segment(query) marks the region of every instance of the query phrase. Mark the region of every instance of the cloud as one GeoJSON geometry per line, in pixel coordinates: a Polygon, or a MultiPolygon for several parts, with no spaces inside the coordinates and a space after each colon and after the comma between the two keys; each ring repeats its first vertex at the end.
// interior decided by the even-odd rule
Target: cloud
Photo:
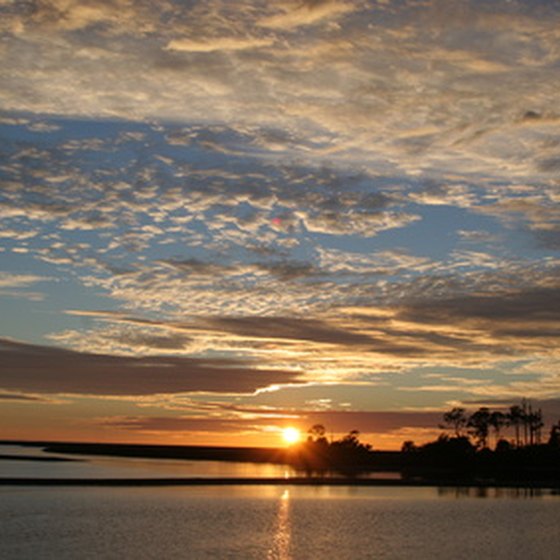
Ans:
{"type": "Polygon", "coordinates": [[[280,426],[288,424],[297,426],[304,432],[315,424],[321,424],[325,426],[329,433],[344,434],[356,429],[365,434],[384,433],[409,428],[436,428],[441,419],[441,412],[359,412],[341,411],[311,412],[303,410],[293,410],[291,418],[274,420],[266,417],[245,419],[241,418],[213,418],[190,416],[166,417],[146,416],[107,418],[102,421],[103,425],[118,429],[147,432],[155,432],[196,431],[229,433],[244,430],[264,430],[272,425],[280,426]]]}
{"type": "MultiPolygon", "coordinates": [[[[553,284],[497,291],[491,274],[487,279],[490,290],[486,293],[458,292],[456,285],[451,284],[447,293],[443,283],[437,287],[433,278],[422,278],[433,290],[424,289],[424,284],[409,290],[402,284],[399,295],[348,307],[329,307],[321,312],[316,308],[313,318],[302,315],[282,316],[189,315],[181,320],[149,320],[125,314],[73,311],[72,314],[96,317],[112,325],[107,329],[97,327],[85,332],[60,333],[53,338],[79,349],[95,348],[100,352],[135,352],[142,341],[159,341],[160,346],[177,342],[176,351],[184,354],[214,352],[234,357],[239,355],[250,356],[263,366],[301,372],[300,379],[310,382],[377,383],[381,374],[385,380],[396,371],[409,373],[420,367],[487,367],[500,369],[521,359],[532,361],[558,356],[554,342],[560,334],[555,303],[558,298],[557,289],[553,284]]],[[[162,347],[142,347],[144,352],[162,354],[162,347]]],[[[544,385],[546,374],[539,374],[544,385]]],[[[533,392],[534,388],[524,387],[526,391],[533,392]]],[[[370,288],[366,282],[363,294],[370,288]]],[[[506,391],[507,381],[500,389],[506,391]]]]}
{"type": "Polygon", "coordinates": [[[339,329],[319,320],[312,319],[285,317],[224,317],[222,318],[212,318],[204,320],[203,323],[216,330],[250,338],[278,339],[300,341],[308,341],[326,344],[357,345],[365,345],[370,344],[374,341],[366,336],[339,329]]]}
{"type": "Polygon", "coordinates": [[[552,144],[558,127],[554,89],[558,11],[516,11],[503,2],[497,10],[482,12],[474,1],[441,9],[428,4],[381,5],[337,0],[285,1],[271,4],[247,2],[191,2],[180,10],[171,2],[162,2],[157,16],[146,2],[47,0],[36,2],[34,11],[6,9],[7,27],[19,30],[8,34],[3,47],[15,70],[2,85],[0,96],[6,109],[20,112],[144,120],[195,122],[218,124],[229,122],[274,131],[277,139],[290,130],[289,137],[303,140],[296,144],[274,142],[275,146],[315,161],[335,161],[336,165],[360,167],[443,179],[445,175],[483,180],[550,179],[557,159],[552,144]],[[32,62],[40,54],[45,70],[37,73],[32,62]],[[536,80],[542,86],[537,96],[532,85],[536,80]]]}
{"type": "Polygon", "coordinates": [[[48,335],[47,338],[55,343],[84,352],[92,351],[92,349],[97,353],[126,356],[145,356],[154,355],[165,356],[170,354],[177,355],[189,355],[193,349],[192,345],[193,339],[180,331],[180,329],[164,328],[162,323],[130,318],[107,314],[96,314],[80,313],[76,315],[84,317],[94,317],[114,322],[118,322],[118,326],[110,326],[106,328],[98,328],[89,330],[86,336],[83,331],[77,331],[69,329],[48,335]]]}
{"type": "Polygon", "coordinates": [[[24,288],[37,283],[50,280],[50,278],[32,274],[21,274],[4,272],[0,272],[0,289],[11,288],[24,288]]]}
{"type": "Polygon", "coordinates": [[[42,301],[45,297],[45,293],[41,292],[31,291],[26,289],[35,284],[51,280],[51,278],[30,274],[17,274],[6,272],[0,272],[0,296],[6,297],[26,299],[33,301],[42,301]]]}
{"type": "MultiPolygon", "coordinates": [[[[125,395],[125,380],[135,385],[134,371],[153,371],[154,376],[139,382],[150,395],[159,383],[168,391],[237,390],[230,372],[241,371],[239,392],[248,392],[293,381],[371,383],[414,375],[415,369],[481,365],[505,372],[520,360],[535,365],[556,356],[556,314],[558,206],[557,183],[559,124],[557,74],[560,11],[550,3],[503,2],[490,7],[468,0],[453,6],[438,2],[371,2],[330,0],[262,2],[218,0],[158,3],[157,14],[150,2],[38,0],[31,11],[26,3],[1,3],[2,57],[7,63],[7,77],[0,85],[2,156],[0,213],[7,266],[22,273],[0,274],[1,295],[40,299],[32,290],[44,278],[59,279],[71,298],[87,292],[87,307],[110,312],[82,311],[54,325],[44,338],[74,349],[52,351],[59,370],[40,364],[49,375],[26,373],[32,386],[100,394],[109,387],[108,372],[95,376],[88,367],[82,386],[69,375],[69,362],[99,364],[123,383],[114,390],[125,395]],[[207,364],[206,356],[221,356],[224,362],[207,364]],[[525,246],[522,236],[531,236],[536,244],[525,246]]],[[[30,347],[9,355],[37,363],[48,347],[30,347]]],[[[503,380],[486,391],[532,389],[503,380]]],[[[539,371],[543,391],[554,392],[557,382],[539,371]]],[[[441,390],[458,382],[439,379],[441,390]]],[[[16,392],[15,372],[6,390],[16,392]]],[[[60,306],[59,292],[53,291],[52,304],[60,306]]]]}
{"type": "Polygon", "coordinates": [[[560,220],[560,211],[558,207],[558,197],[552,189],[543,189],[538,191],[531,189],[526,189],[530,191],[524,196],[502,196],[490,204],[478,206],[476,210],[481,213],[497,216],[507,224],[515,224],[519,222],[519,217],[528,224],[529,229],[541,233],[551,232],[553,234],[558,231],[560,220]]]}
{"type": "Polygon", "coordinates": [[[462,185],[428,185],[423,189],[409,193],[410,198],[415,202],[420,204],[437,206],[442,205],[457,207],[462,207],[469,208],[477,201],[477,197],[468,186],[462,185]]]}
{"type": "Polygon", "coordinates": [[[357,5],[355,2],[346,0],[289,0],[275,3],[276,13],[262,18],[258,23],[259,26],[275,29],[290,30],[303,26],[307,26],[334,20],[357,9],[357,5]]]}
{"type": "MultiPolygon", "coordinates": [[[[111,27],[121,25],[130,25],[135,17],[140,19],[141,13],[140,3],[122,0],[36,0],[30,15],[30,23],[48,29],[70,31],[80,30],[95,25],[102,25],[111,27]]],[[[140,21],[135,26],[141,28],[140,21]]]]}
{"type": "Polygon", "coordinates": [[[0,232],[0,238],[18,240],[22,240],[29,239],[36,236],[38,232],[32,231],[21,231],[13,229],[6,228],[0,232]]]}
{"type": "Polygon", "coordinates": [[[39,402],[50,402],[48,400],[38,396],[22,394],[18,393],[9,393],[0,391],[0,400],[22,402],[30,402],[34,403],[39,402]]]}
{"type": "Polygon", "coordinates": [[[416,322],[434,322],[439,324],[449,322],[467,324],[473,322],[501,325],[511,322],[527,328],[548,324],[552,325],[558,322],[560,315],[560,288],[555,286],[548,288],[532,289],[516,291],[494,295],[473,295],[460,298],[445,299],[438,301],[417,302],[402,311],[400,316],[412,319],[416,322]]]}
{"type": "Polygon", "coordinates": [[[175,39],[169,42],[167,49],[174,51],[200,53],[209,53],[217,51],[237,51],[271,46],[275,39],[269,38],[258,38],[244,37],[240,38],[232,37],[220,37],[215,39],[194,40],[189,38],[175,39]]]}
{"type": "Polygon", "coordinates": [[[297,381],[297,373],[287,371],[255,368],[242,361],[172,357],[129,357],[78,352],[59,348],[35,345],[4,339],[0,341],[0,386],[7,390],[15,390],[34,393],[130,396],[170,393],[198,392],[249,393],[272,384],[297,381]]]}

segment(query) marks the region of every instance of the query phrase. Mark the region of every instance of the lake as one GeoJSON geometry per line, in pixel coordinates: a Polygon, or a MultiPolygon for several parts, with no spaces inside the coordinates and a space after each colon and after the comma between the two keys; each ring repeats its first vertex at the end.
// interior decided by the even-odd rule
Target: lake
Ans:
{"type": "Polygon", "coordinates": [[[209,559],[409,559],[557,559],[560,548],[560,498],[546,493],[530,497],[519,491],[492,491],[483,498],[471,493],[441,492],[434,488],[360,488],[340,487],[300,488],[231,486],[195,488],[25,488],[5,487],[0,490],[0,557],[4,560],[41,559],[162,558],[209,559]]]}
{"type": "Polygon", "coordinates": [[[55,478],[163,478],[200,477],[207,478],[230,477],[290,477],[297,473],[289,466],[264,463],[247,463],[207,461],[174,460],[130,458],[44,453],[40,448],[0,445],[0,454],[26,456],[34,456],[40,458],[53,458],[73,459],[72,461],[52,462],[13,460],[0,460],[0,477],[55,478]]]}
{"type": "MultiPolygon", "coordinates": [[[[294,559],[344,560],[379,559],[557,559],[560,548],[560,497],[549,490],[476,489],[383,487],[314,487],[262,486],[252,487],[231,485],[226,487],[109,488],[63,487],[0,487],[0,556],[3,560],[41,559],[161,559],[294,559]]],[[[113,476],[118,469],[112,461],[96,458],[90,463],[29,463],[22,461],[0,461],[0,469],[32,464],[34,476],[62,468],[67,476],[70,469],[90,468],[98,476],[102,467],[113,476]]],[[[143,477],[150,467],[161,477],[161,470],[177,468],[157,461],[140,461],[143,477]]],[[[120,460],[120,472],[135,472],[128,459],[120,460]]]]}

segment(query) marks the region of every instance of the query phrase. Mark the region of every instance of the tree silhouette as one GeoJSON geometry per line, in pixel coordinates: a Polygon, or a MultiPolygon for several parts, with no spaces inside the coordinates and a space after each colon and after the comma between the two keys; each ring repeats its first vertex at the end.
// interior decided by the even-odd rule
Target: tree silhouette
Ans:
{"type": "Polygon", "coordinates": [[[528,435],[529,421],[529,404],[526,398],[522,398],[521,409],[522,411],[521,416],[521,420],[523,427],[524,445],[527,445],[529,441],[528,435]]]}
{"type": "Polygon", "coordinates": [[[372,464],[372,449],[370,445],[359,441],[359,430],[352,430],[342,438],[329,441],[326,436],[327,431],[322,424],[315,424],[308,431],[307,441],[299,446],[296,453],[292,453],[292,460],[297,467],[306,470],[308,474],[317,473],[322,473],[333,470],[348,475],[354,475],[363,470],[368,470],[372,464]]]}
{"type": "Polygon", "coordinates": [[[445,424],[444,428],[449,428],[453,429],[456,437],[461,437],[463,428],[467,425],[468,421],[465,409],[458,407],[454,407],[451,411],[447,412],[443,415],[443,419],[445,424]]]}
{"type": "Polygon", "coordinates": [[[314,424],[308,431],[308,440],[317,443],[327,443],[327,439],[325,435],[326,431],[325,427],[321,424],[314,424]]]}
{"type": "Polygon", "coordinates": [[[475,438],[477,446],[481,448],[486,448],[489,431],[490,421],[491,415],[490,410],[486,407],[482,407],[470,416],[467,425],[470,429],[471,435],[475,438]]]}
{"type": "Polygon", "coordinates": [[[510,408],[506,418],[507,424],[509,426],[513,426],[515,430],[515,443],[517,447],[520,447],[520,427],[523,422],[523,411],[521,407],[517,405],[512,405],[510,408]]]}
{"type": "Polygon", "coordinates": [[[560,449],[560,420],[556,424],[551,427],[549,439],[547,445],[555,449],[560,449]]]}
{"type": "Polygon", "coordinates": [[[349,432],[341,441],[342,444],[348,447],[357,447],[361,445],[358,438],[359,434],[358,430],[354,429],[349,432]]]}
{"type": "Polygon", "coordinates": [[[417,451],[418,449],[414,442],[415,441],[409,440],[405,441],[404,441],[401,447],[401,452],[404,453],[412,453],[417,451]]]}
{"type": "Polygon", "coordinates": [[[489,419],[489,425],[493,428],[495,435],[496,447],[500,439],[501,430],[506,424],[506,415],[499,411],[491,411],[489,419]]]}
{"type": "Polygon", "coordinates": [[[527,416],[527,421],[529,429],[530,441],[530,445],[539,444],[541,439],[541,431],[544,424],[542,418],[542,410],[540,409],[537,411],[533,411],[531,406],[529,406],[529,412],[527,416]]]}

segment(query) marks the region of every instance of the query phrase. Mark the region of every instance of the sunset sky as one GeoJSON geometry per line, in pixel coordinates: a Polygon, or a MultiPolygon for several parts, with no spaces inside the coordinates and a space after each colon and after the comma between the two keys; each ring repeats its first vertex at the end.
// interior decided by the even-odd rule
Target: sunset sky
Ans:
{"type": "Polygon", "coordinates": [[[560,3],[548,0],[160,0],[0,0],[0,438],[13,439],[281,446],[281,427],[323,424],[336,436],[355,428],[375,449],[399,448],[403,440],[425,441],[437,437],[442,412],[452,407],[507,407],[527,396],[551,424],[560,419],[560,257],[560,3]]]}

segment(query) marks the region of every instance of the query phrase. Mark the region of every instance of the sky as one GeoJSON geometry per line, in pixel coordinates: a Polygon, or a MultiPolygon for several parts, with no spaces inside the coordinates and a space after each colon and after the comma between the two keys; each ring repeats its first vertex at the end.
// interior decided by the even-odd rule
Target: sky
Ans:
{"type": "Polygon", "coordinates": [[[303,430],[319,422],[335,437],[356,428],[375,449],[398,449],[404,440],[427,441],[438,436],[442,413],[455,406],[505,408],[528,397],[551,424],[560,418],[560,278],[560,3],[542,0],[184,0],[0,0],[0,439],[276,446],[285,425],[303,430]]]}

